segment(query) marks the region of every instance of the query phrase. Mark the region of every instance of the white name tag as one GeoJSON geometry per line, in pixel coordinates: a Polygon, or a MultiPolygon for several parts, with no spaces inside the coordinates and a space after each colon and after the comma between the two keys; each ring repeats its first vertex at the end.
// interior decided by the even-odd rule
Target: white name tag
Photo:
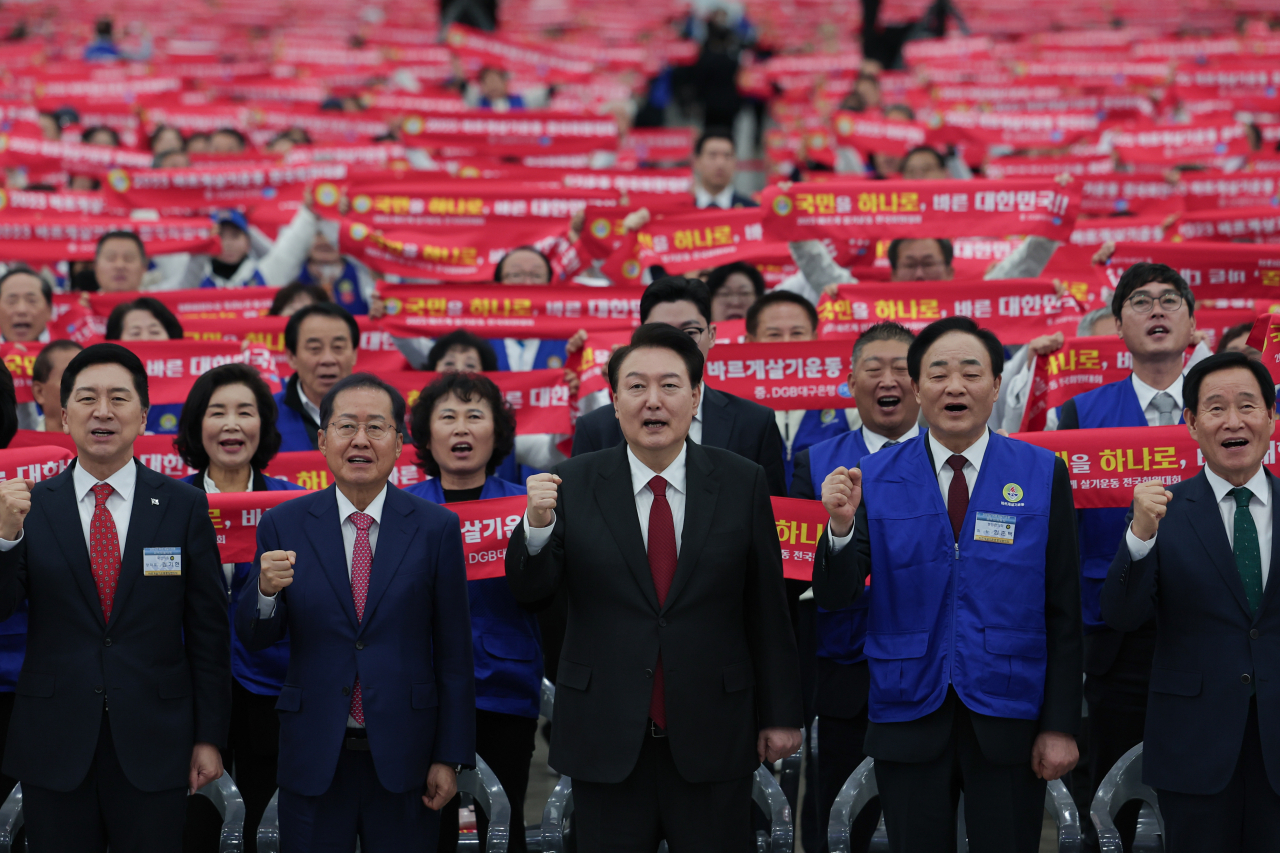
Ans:
{"type": "Polygon", "coordinates": [[[180,576],[182,572],[181,548],[144,548],[143,557],[144,576],[180,576]]]}
{"type": "Polygon", "coordinates": [[[977,512],[974,535],[974,540],[1013,545],[1017,518],[1013,516],[982,512],[977,512]]]}

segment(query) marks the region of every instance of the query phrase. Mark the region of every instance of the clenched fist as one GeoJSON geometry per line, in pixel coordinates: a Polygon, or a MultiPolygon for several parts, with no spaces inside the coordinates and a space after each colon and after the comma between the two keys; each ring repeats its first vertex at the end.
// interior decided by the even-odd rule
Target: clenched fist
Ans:
{"type": "Polygon", "coordinates": [[[0,483],[0,538],[11,541],[17,539],[21,532],[25,518],[31,508],[31,489],[34,485],[34,479],[8,479],[0,483]]]}
{"type": "Polygon", "coordinates": [[[296,559],[296,552],[292,551],[276,550],[262,553],[261,562],[261,568],[259,582],[259,589],[262,594],[269,597],[275,596],[279,591],[292,584],[296,559]]]}
{"type": "Polygon", "coordinates": [[[543,473],[530,476],[527,481],[527,515],[531,528],[545,528],[552,523],[558,495],[558,485],[563,481],[556,474],[543,473]]]}
{"type": "Polygon", "coordinates": [[[856,513],[862,497],[862,471],[858,468],[850,469],[840,466],[833,471],[825,479],[822,486],[821,501],[831,517],[831,532],[836,536],[847,536],[853,527],[856,513]]]}
{"type": "Polygon", "coordinates": [[[1133,517],[1131,528],[1135,536],[1142,541],[1148,541],[1156,535],[1159,522],[1167,512],[1168,503],[1172,495],[1158,479],[1138,484],[1134,490],[1133,517]]]}

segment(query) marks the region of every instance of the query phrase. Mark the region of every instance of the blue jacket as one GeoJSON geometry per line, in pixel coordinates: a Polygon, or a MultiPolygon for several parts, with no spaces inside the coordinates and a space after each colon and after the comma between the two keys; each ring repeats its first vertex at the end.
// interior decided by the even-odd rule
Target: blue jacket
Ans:
{"type": "MultiPolygon", "coordinates": [[[[231,665],[233,677],[250,692],[261,695],[278,695],[284,680],[289,658],[289,641],[287,636],[264,650],[249,652],[240,640],[235,629],[236,607],[243,590],[248,586],[251,596],[256,589],[256,581],[260,572],[258,562],[236,563],[228,593],[231,640],[231,665]]],[[[281,479],[263,476],[260,472],[254,471],[253,491],[303,490],[301,487],[281,479]]],[[[204,472],[199,472],[181,479],[203,491],[204,472]]]]}
{"type": "MultiPolygon", "coordinates": [[[[535,358],[532,369],[539,369],[563,367],[567,357],[566,352],[567,340],[541,340],[535,358]]],[[[509,371],[513,369],[509,362],[505,344],[505,340],[493,340],[493,347],[498,359],[498,370],[509,371]]]]}
{"type": "Polygon", "coordinates": [[[24,598],[12,616],[0,623],[0,692],[14,692],[25,656],[28,621],[28,603],[24,598]]]}
{"type": "Polygon", "coordinates": [[[871,588],[875,590],[876,606],[871,608],[865,650],[871,673],[869,719],[877,724],[917,720],[940,708],[951,685],[969,710],[992,717],[1039,720],[1045,687],[1047,648],[1045,567],[1056,456],[1050,451],[992,433],[958,539],[953,533],[924,437],[862,458],[862,485],[871,551],[871,588]],[[998,528],[996,535],[1009,535],[1012,544],[975,538],[998,528]],[[988,516],[981,531],[977,527],[978,513],[988,516]]]}
{"type": "MultiPolygon", "coordinates": [[[[360,289],[360,274],[354,263],[344,257],[342,273],[335,281],[332,287],[333,300],[353,315],[368,315],[369,307],[360,289]]],[[[314,285],[319,284],[311,274],[308,264],[304,264],[295,280],[299,284],[314,285]]]]}
{"type": "Polygon", "coordinates": [[[818,443],[849,432],[848,420],[843,410],[835,409],[807,410],[791,443],[790,452],[785,455],[784,466],[786,481],[789,491],[794,470],[794,457],[802,451],[818,443]]]}
{"type": "Polygon", "coordinates": [[[182,402],[174,404],[155,404],[150,407],[147,414],[147,432],[158,434],[176,434],[179,421],[183,406],[182,402]]]}
{"type": "MultiPolygon", "coordinates": [[[[477,709],[537,719],[539,714],[543,661],[539,624],[535,616],[518,605],[504,576],[468,581],[477,709]]],[[[526,495],[527,489],[490,475],[486,480],[480,499],[526,495]]],[[[441,505],[445,503],[443,489],[438,478],[411,485],[405,491],[441,505]]]]}
{"type": "Polygon", "coordinates": [[[357,621],[334,487],[283,503],[264,514],[259,524],[257,564],[264,551],[281,549],[297,551],[293,583],[280,592],[271,618],[259,619],[257,596],[244,595],[238,604],[236,627],[248,650],[265,649],[289,635],[292,655],[276,708],[280,713],[279,785],[303,796],[317,796],[330,788],[343,745],[354,683],[360,679],[369,744],[378,780],[391,793],[421,792],[431,763],[475,764],[475,703],[466,579],[459,519],[454,513],[388,485],[376,544],[363,620],[357,621]]]}
{"type": "Polygon", "coordinates": [[[284,388],[273,397],[277,405],[278,415],[276,426],[282,437],[281,452],[314,450],[318,448],[318,435],[319,426],[302,407],[297,373],[286,381],[284,388]]]}

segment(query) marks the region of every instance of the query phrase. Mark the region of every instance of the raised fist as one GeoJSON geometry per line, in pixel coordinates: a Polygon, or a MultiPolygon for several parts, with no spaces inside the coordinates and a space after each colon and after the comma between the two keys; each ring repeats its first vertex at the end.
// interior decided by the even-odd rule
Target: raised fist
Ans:
{"type": "Polygon", "coordinates": [[[823,482],[821,500],[831,518],[831,532],[836,536],[847,536],[853,527],[856,513],[862,497],[862,473],[859,468],[849,469],[842,466],[832,471],[823,482]]]}

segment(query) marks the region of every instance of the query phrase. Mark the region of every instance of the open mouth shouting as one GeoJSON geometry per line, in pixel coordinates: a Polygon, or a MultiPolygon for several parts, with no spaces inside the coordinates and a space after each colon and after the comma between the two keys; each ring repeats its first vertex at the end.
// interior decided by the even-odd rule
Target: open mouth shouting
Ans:
{"type": "Polygon", "coordinates": [[[95,443],[105,443],[110,441],[116,436],[117,431],[109,427],[98,426],[89,430],[89,439],[95,443]]]}
{"type": "Polygon", "coordinates": [[[882,414],[888,414],[896,411],[901,403],[901,397],[896,395],[884,395],[876,398],[876,405],[882,414]]]}
{"type": "Polygon", "coordinates": [[[349,467],[359,470],[369,469],[373,467],[375,463],[374,457],[371,454],[359,452],[354,452],[349,454],[345,457],[345,461],[349,467]]]}
{"type": "Polygon", "coordinates": [[[1221,445],[1224,449],[1231,450],[1248,447],[1249,442],[1246,438],[1240,437],[1234,437],[1222,440],[1221,445]]]}
{"type": "Polygon", "coordinates": [[[219,441],[218,445],[225,454],[233,456],[242,452],[246,447],[246,442],[240,438],[224,438],[219,441]]]}
{"type": "Polygon", "coordinates": [[[645,418],[642,423],[643,428],[645,432],[655,434],[659,433],[669,425],[668,421],[664,419],[654,418],[645,418]]]}
{"type": "Polygon", "coordinates": [[[952,402],[944,405],[944,409],[948,414],[959,415],[968,411],[970,407],[966,403],[960,402],[952,402]]]}
{"type": "Polygon", "coordinates": [[[1163,340],[1167,338],[1171,332],[1170,328],[1166,325],[1157,323],[1150,326],[1147,330],[1147,336],[1156,340],[1163,340]]]}
{"type": "Polygon", "coordinates": [[[450,451],[455,458],[460,460],[469,457],[473,450],[473,445],[467,441],[459,441],[450,446],[450,451]]]}

